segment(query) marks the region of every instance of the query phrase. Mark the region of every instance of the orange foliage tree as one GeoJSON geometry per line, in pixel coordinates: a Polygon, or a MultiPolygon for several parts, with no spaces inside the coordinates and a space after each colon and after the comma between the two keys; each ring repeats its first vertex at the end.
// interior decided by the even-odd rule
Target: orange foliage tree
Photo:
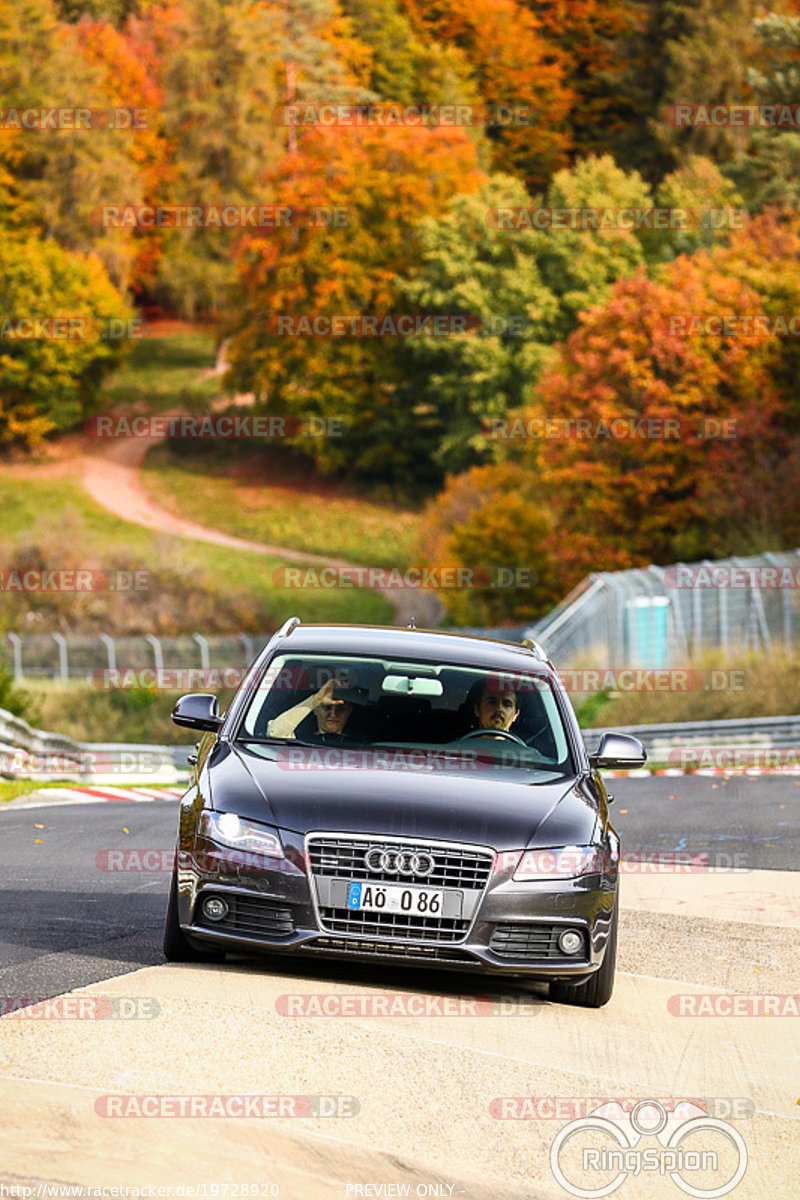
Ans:
{"type": "Polygon", "coordinates": [[[547,544],[552,532],[552,516],[541,500],[535,478],[520,465],[508,462],[496,465],[476,467],[462,475],[448,477],[442,493],[428,505],[421,528],[420,546],[425,565],[433,568],[466,567],[470,586],[441,592],[447,619],[461,626],[492,626],[532,620],[546,613],[558,599],[558,582],[550,562],[547,544]]]}
{"type": "MultiPolygon", "coordinates": [[[[785,499],[775,487],[775,471],[793,451],[787,420],[790,405],[781,378],[782,340],[763,336],[754,322],[729,326],[730,336],[720,335],[712,319],[766,315],[763,295],[731,269],[736,247],[678,258],[651,281],[643,272],[617,283],[608,302],[585,313],[581,325],[560,349],[558,363],[542,378],[520,433],[544,434],[525,443],[527,460],[543,482],[557,519],[551,547],[565,589],[590,571],[745,551],[768,541],[780,543],[785,499]]],[[[762,237],[757,230],[744,236],[745,255],[762,237]]]]}
{"type": "MultiPolygon", "coordinates": [[[[158,81],[159,58],[152,38],[143,39],[144,20],[139,18],[136,32],[133,36],[116,28],[107,20],[94,20],[84,15],[75,27],[75,35],[85,60],[100,70],[103,88],[111,108],[137,110],[129,145],[129,154],[142,176],[142,197],[145,203],[163,203],[165,188],[172,174],[171,162],[173,149],[161,130],[161,113],[163,90],[158,81]]],[[[136,292],[152,282],[163,245],[163,230],[134,230],[136,250],[128,285],[136,292]]],[[[160,28],[162,41],[174,15],[174,6],[158,5],[149,11],[146,18],[153,28],[160,28]]],[[[110,197],[108,202],[126,203],[127,196],[110,197]]]]}
{"type": "Polygon", "coordinates": [[[578,153],[616,153],[620,139],[641,116],[634,104],[637,98],[632,94],[632,74],[642,65],[635,61],[636,34],[645,24],[645,9],[639,0],[523,0],[524,4],[535,16],[546,39],[560,54],[567,84],[576,93],[570,121],[575,149],[578,153]]]}
{"type": "Polygon", "coordinates": [[[424,416],[394,402],[401,367],[397,337],[325,336],[301,331],[300,318],[400,314],[409,310],[399,299],[396,281],[421,255],[417,225],[422,216],[440,214],[453,193],[474,191],[485,178],[477,167],[474,146],[464,129],[405,127],[335,129],[314,125],[303,130],[298,154],[288,155],[267,181],[274,203],[292,209],[292,224],[246,236],[240,245],[238,280],[231,306],[230,381],[238,391],[254,391],[268,411],[343,420],[349,424],[348,437],[297,439],[323,469],[345,467],[390,478],[414,469],[417,458],[426,457],[424,416]],[[293,325],[279,324],[279,317],[292,318],[293,325]]]}
{"type": "Polygon", "coordinates": [[[558,50],[544,39],[537,18],[516,0],[440,0],[432,4],[421,0],[402,0],[401,6],[421,33],[458,47],[467,57],[483,100],[491,115],[500,118],[487,131],[494,143],[494,168],[517,174],[533,189],[543,187],[558,168],[565,165],[570,147],[568,119],[574,96],[564,80],[564,69],[558,50]]]}

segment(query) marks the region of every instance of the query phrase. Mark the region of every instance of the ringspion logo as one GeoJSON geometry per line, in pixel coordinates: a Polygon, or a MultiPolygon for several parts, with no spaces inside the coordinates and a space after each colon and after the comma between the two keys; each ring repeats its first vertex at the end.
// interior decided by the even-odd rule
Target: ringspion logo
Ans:
{"type": "Polygon", "coordinates": [[[668,1108],[659,1101],[647,1099],[640,1102],[629,1112],[613,1101],[602,1104],[587,1115],[570,1122],[559,1131],[551,1145],[550,1164],[555,1180],[571,1195],[589,1200],[614,1193],[632,1174],[668,1176],[681,1191],[693,1197],[713,1199],[725,1195],[738,1186],[747,1171],[748,1155],[746,1143],[734,1125],[717,1117],[712,1117],[699,1105],[687,1100],[668,1108]],[[657,1139],[658,1147],[639,1147],[639,1141],[648,1137],[657,1139]],[[712,1187],[704,1186],[712,1177],[712,1187]]]}

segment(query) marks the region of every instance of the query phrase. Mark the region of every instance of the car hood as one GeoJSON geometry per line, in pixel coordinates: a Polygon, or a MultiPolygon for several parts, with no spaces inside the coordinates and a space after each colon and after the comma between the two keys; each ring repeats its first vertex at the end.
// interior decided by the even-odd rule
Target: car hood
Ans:
{"type": "Polygon", "coordinates": [[[464,771],[427,771],[362,767],[351,769],[287,769],[251,747],[219,747],[211,765],[211,796],[213,807],[302,834],[312,831],[331,831],[450,840],[486,845],[499,850],[589,843],[595,835],[598,818],[596,806],[577,778],[553,777],[512,768],[481,772],[479,776],[465,775],[464,771]]]}

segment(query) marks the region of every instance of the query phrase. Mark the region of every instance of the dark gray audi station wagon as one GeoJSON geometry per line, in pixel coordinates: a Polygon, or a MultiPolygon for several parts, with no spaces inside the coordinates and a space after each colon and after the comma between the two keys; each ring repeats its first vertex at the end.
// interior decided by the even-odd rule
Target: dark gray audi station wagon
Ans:
{"type": "Polygon", "coordinates": [[[194,781],[181,801],[177,849],[163,947],[171,961],[210,959],[229,951],[323,956],[441,968],[549,982],[552,999],[593,1008],[608,1002],[613,989],[618,911],[619,838],[609,823],[608,796],[598,769],[642,766],[646,754],[635,738],[605,733],[595,756],[587,757],[577,720],[556,672],[539,646],[427,630],[343,625],[303,625],[293,617],[275,634],[248,672],[224,717],[211,693],[183,696],[172,713],[176,724],[206,733],[198,747],[194,781]]]}

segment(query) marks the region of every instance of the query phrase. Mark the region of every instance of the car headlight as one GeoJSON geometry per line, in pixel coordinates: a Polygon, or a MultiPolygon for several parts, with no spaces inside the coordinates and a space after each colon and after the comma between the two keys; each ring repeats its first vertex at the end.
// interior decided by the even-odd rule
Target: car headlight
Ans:
{"type": "Polygon", "coordinates": [[[244,820],[234,813],[203,810],[198,823],[198,833],[216,842],[237,850],[259,854],[273,858],[283,858],[285,854],[278,835],[266,827],[250,821],[244,820]]]}
{"type": "Polygon", "coordinates": [[[530,882],[549,879],[566,879],[605,872],[610,868],[612,861],[610,854],[603,847],[590,845],[580,846],[569,846],[523,851],[513,874],[513,881],[530,882]]]}

